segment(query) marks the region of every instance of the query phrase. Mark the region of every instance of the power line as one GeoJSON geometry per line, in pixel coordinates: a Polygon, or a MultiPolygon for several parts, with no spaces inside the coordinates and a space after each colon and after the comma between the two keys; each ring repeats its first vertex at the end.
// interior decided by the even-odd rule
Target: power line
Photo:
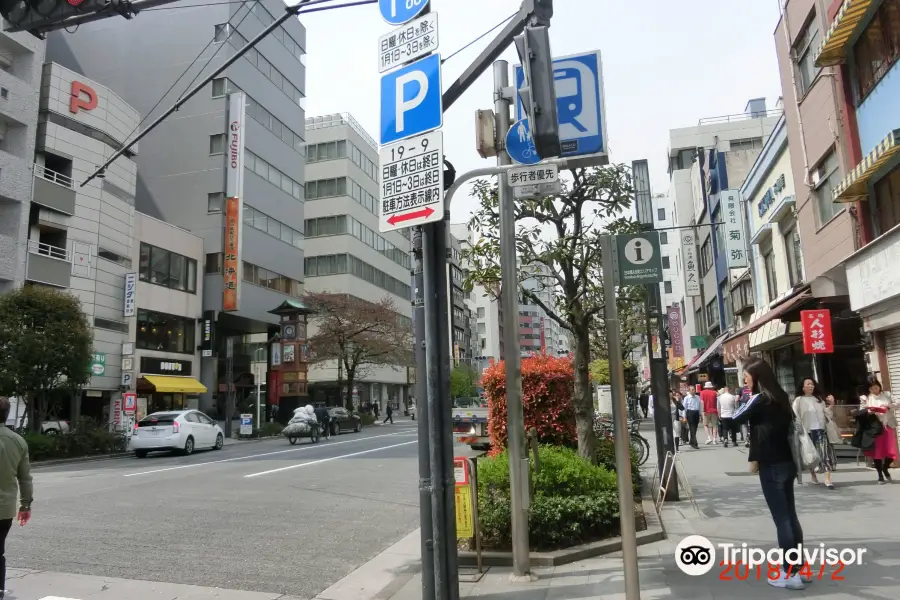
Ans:
{"type": "Polygon", "coordinates": [[[517,11],[501,21],[491,28],[461,48],[446,57],[442,59],[441,63],[444,63],[473,45],[499,28],[519,14],[517,11]]]}
{"type": "Polygon", "coordinates": [[[144,9],[140,12],[186,9],[191,8],[217,6],[235,4],[245,4],[249,2],[254,2],[257,0],[227,0],[220,2],[215,2],[198,4],[174,6],[167,6],[155,7],[144,9]]]}

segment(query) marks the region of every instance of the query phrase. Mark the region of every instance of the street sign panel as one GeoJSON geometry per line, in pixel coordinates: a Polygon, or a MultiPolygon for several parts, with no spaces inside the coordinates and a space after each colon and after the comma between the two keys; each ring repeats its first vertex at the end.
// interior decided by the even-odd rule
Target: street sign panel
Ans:
{"type": "Polygon", "coordinates": [[[441,61],[439,54],[433,54],[383,76],[381,80],[381,127],[380,144],[385,145],[442,127],[443,112],[442,108],[441,61]]]}
{"type": "MultiPolygon", "coordinates": [[[[607,139],[601,56],[599,51],[553,59],[553,64],[559,123],[559,136],[562,149],[561,156],[574,156],[607,152],[607,139]]],[[[515,68],[515,79],[517,89],[524,86],[524,71],[518,64],[515,68]]],[[[516,108],[517,119],[524,118],[524,111],[521,101],[517,101],[516,108]]]]}
{"type": "Polygon", "coordinates": [[[401,25],[417,17],[428,4],[430,0],[379,0],[379,9],[384,20],[388,23],[394,25],[401,25]]]}
{"type": "Polygon", "coordinates": [[[512,187],[524,187],[535,186],[542,183],[552,183],[558,181],[558,166],[553,164],[530,166],[512,169],[507,172],[507,176],[508,184],[512,187]]]}
{"type": "Polygon", "coordinates": [[[615,236],[618,260],[618,285],[622,286],[650,284],[657,284],[663,281],[663,274],[659,236],[658,232],[647,232],[645,233],[615,236]]]}
{"type": "Polygon", "coordinates": [[[383,146],[380,151],[381,187],[379,207],[379,224],[381,232],[392,231],[441,220],[444,214],[443,201],[443,136],[441,131],[434,131],[388,146],[383,146]]]}
{"type": "Polygon", "coordinates": [[[515,123],[510,129],[506,136],[506,150],[512,160],[520,164],[530,165],[542,161],[538,154],[531,136],[530,127],[527,119],[522,119],[515,123]]]}
{"type": "Polygon", "coordinates": [[[512,188],[514,199],[519,200],[531,198],[538,198],[559,195],[561,190],[561,186],[559,180],[548,183],[542,183],[512,188]]]}
{"type": "Polygon", "coordinates": [[[439,45],[438,28],[438,13],[430,13],[394,31],[379,38],[379,73],[385,72],[438,50],[439,45]]]}

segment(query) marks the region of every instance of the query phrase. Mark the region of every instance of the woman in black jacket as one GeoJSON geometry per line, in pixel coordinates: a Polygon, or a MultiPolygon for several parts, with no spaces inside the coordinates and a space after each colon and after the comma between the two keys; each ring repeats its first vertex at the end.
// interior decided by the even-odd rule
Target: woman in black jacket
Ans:
{"type": "Polygon", "coordinates": [[[803,532],[797,515],[794,496],[794,483],[798,473],[791,447],[792,424],[794,416],[789,396],[780,386],[771,367],[762,359],[753,359],[745,366],[744,383],[751,391],[751,399],[739,408],[732,420],[736,426],[749,422],[750,438],[749,461],[757,463],[761,488],[777,530],[778,544],[785,555],[782,576],[768,581],[772,586],[791,589],[803,589],[803,582],[797,573],[799,566],[793,567],[787,561],[787,550],[798,549],[803,541],[803,532]]]}

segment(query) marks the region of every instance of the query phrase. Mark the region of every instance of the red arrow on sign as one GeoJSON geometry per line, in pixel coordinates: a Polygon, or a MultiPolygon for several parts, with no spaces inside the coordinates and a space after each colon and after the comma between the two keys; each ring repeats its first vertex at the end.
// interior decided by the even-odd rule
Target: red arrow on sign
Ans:
{"type": "Polygon", "coordinates": [[[403,214],[395,214],[390,217],[387,222],[392,225],[402,222],[422,218],[426,218],[435,212],[432,208],[426,207],[423,209],[403,214]]]}

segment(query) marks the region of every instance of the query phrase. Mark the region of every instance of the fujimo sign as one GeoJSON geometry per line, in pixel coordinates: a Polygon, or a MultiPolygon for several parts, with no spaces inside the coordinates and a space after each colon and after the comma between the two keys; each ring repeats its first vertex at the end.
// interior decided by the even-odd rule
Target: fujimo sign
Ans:
{"type": "Polygon", "coordinates": [[[244,147],[246,104],[246,96],[241,92],[229,95],[229,114],[228,149],[226,156],[226,181],[224,263],[224,288],[223,311],[236,311],[240,309],[240,299],[242,248],[242,209],[244,157],[244,147]]]}
{"type": "Polygon", "coordinates": [[[98,104],[98,96],[95,90],[89,86],[79,81],[72,81],[71,88],[69,109],[72,114],[76,114],[81,110],[89,111],[95,109],[98,104]]]}
{"type": "Polygon", "coordinates": [[[807,354],[834,353],[834,348],[832,332],[830,311],[826,309],[820,309],[818,310],[811,310],[801,311],[801,317],[804,352],[807,354]]]}

